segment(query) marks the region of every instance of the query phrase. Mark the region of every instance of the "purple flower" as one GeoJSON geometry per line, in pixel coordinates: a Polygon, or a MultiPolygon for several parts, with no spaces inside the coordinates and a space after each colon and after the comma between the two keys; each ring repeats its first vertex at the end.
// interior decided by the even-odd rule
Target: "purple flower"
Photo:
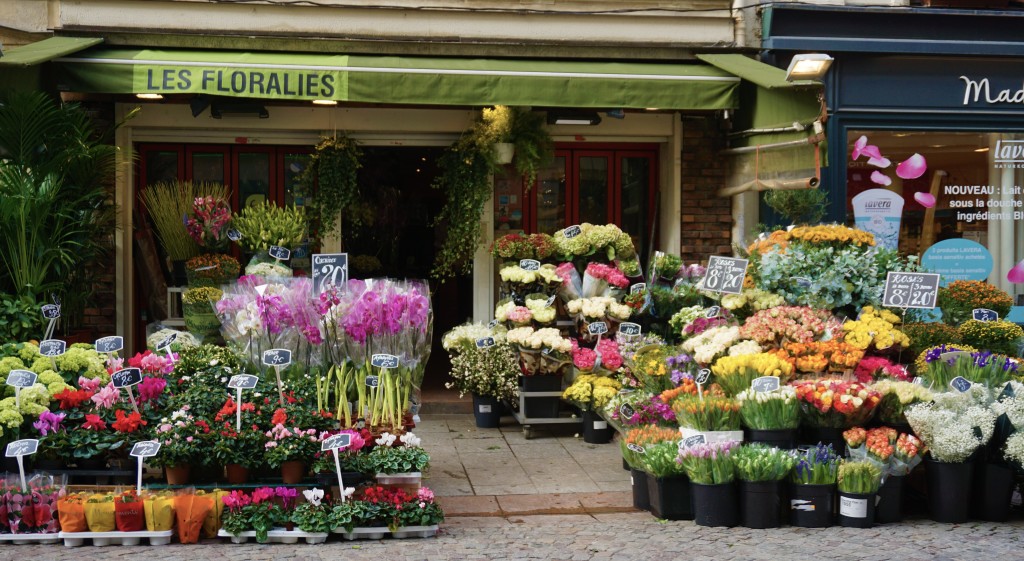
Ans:
{"type": "Polygon", "coordinates": [[[41,436],[46,436],[50,433],[54,433],[61,429],[60,423],[66,418],[64,413],[55,414],[47,410],[42,412],[37,421],[33,423],[33,427],[39,431],[41,436]]]}

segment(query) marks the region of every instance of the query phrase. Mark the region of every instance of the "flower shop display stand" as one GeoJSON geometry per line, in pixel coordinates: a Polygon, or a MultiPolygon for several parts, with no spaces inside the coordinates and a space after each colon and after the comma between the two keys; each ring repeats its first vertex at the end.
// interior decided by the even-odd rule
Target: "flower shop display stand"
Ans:
{"type": "Polygon", "coordinates": [[[519,406],[518,410],[506,403],[513,416],[523,429],[524,437],[529,440],[533,438],[534,434],[533,427],[536,425],[545,425],[574,424],[581,425],[582,421],[582,417],[574,417],[567,413],[554,417],[529,417],[526,415],[527,407],[527,400],[534,398],[561,398],[563,392],[561,390],[557,391],[519,391],[519,406]]]}
{"type": "MultiPolygon", "coordinates": [[[[323,533],[307,532],[299,530],[287,530],[281,528],[268,531],[267,543],[296,544],[301,538],[308,544],[315,544],[324,543],[328,537],[328,533],[323,533]]],[[[231,542],[237,544],[246,543],[249,538],[255,538],[257,532],[253,531],[245,531],[238,534],[231,534],[222,529],[218,531],[218,537],[225,537],[230,538],[231,542]]]]}
{"type": "Polygon", "coordinates": [[[15,544],[55,544],[60,541],[60,537],[59,533],[49,533],[29,534],[0,534],[0,543],[8,542],[15,544]]]}
{"type": "Polygon", "coordinates": [[[59,537],[66,547],[75,547],[84,545],[87,540],[91,540],[93,546],[122,545],[140,545],[143,539],[148,539],[149,545],[168,545],[172,540],[173,530],[166,531],[108,532],[60,532],[59,537]]]}
{"type": "Polygon", "coordinates": [[[337,528],[332,531],[339,534],[346,540],[366,539],[373,540],[378,540],[388,536],[398,539],[409,538],[427,538],[436,536],[438,529],[438,525],[431,525],[429,526],[414,526],[400,527],[393,531],[391,531],[384,527],[367,527],[363,528],[357,527],[350,532],[342,528],[337,528]]]}
{"type": "Polygon", "coordinates": [[[93,484],[101,486],[117,484],[122,484],[126,485],[135,483],[136,473],[135,469],[128,470],[112,469],[63,469],[41,470],[50,475],[58,476],[66,475],[70,484],[93,484]]]}

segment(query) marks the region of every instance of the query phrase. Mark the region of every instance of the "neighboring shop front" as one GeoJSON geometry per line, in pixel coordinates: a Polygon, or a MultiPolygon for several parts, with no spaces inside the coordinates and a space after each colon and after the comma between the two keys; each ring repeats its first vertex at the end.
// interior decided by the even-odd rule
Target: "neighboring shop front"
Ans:
{"type": "Polygon", "coordinates": [[[903,10],[798,9],[776,5],[766,13],[764,48],[780,67],[796,52],[825,52],[836,59],[827,78],[829,167],[822,183],[830,194],[830,218],[875,231],[881,241],[910,254],[922,255],[925,266],[943,274],[943,283],[959,279],[985,280],[1015,295],[1024,294],[1024,271],[1019,264],[1024,255],[1024,68],[1020,31],[1024,12],[989,13],[915,9],[903,10]]]}

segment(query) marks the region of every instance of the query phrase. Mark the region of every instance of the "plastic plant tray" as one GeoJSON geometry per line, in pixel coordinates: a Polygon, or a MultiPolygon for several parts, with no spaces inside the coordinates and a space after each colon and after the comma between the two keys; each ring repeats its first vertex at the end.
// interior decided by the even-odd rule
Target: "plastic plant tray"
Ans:
{"type": "MultiPolygon", "coordinates": [[[[295,544],[301,539],[308,544],[316,544],[325,542],[329,533],[315,533],[298,530],[292,530],[276,529],[268,531],[268,537],[266,543],[295,544]]],[[[222,529],[218,531],[218,537],[225,537],[230,538],[232,543],[240,544],[247,542],[249,538],[255,539],[256,531],[247,531],[236,534],[231,534],[222,529]]]]}
{"type": "Polygon", "coordinates": [[[150,545],[166,545],[170,543],[174,530],[160,531],[116,532],[60,532],[59,537],[63,540],[66,547],[74,547],[84,545],[86,540],[91,540],[93,546],[121,545],[141,545],[143,539],[147,539],[150,545]]]}
{"type": "Polygon", "coordinates": [[[37,534],[0,534],[0,543],[7,542],[17,544],[57,544],[60,540],[59,533],[41,533],[37,534]]]}

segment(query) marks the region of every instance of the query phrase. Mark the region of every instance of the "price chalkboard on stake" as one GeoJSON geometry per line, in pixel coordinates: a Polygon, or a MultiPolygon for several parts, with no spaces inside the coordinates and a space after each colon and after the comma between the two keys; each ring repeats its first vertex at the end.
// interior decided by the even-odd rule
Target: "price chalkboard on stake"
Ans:
{"type": "Polygon", "coordinates": [[[399,359],[397,356],[389,354],[373,354],[371,358],[371,365],[378,368],[389,369],[399,368],[399,359]]]}
{"type": "Polygon", "coordinates": [[[484,338],[480,338],[476,339],[475,343],[477,348],[481,348],[482,349],[492,347],[496,345],[495,341],[493,337],[486,337],[484,338]]]}
{"type": "Polygon", "coordinates": [[[123,337],[119,336],[107,336],[109,337],[104,337],[95,341],[95,350],[99,353],[113,353],[122,350],[124,346],[123,337]]]}
{"type": "Polygon", "coordinates": [[[629,404],[622,404],[619,409],[621,417],[627,418],[631,418],[635,413],[634,408],[629,404]]]}
{"type": "Polygon", "coordinates": [[[568,226],[563,232],[563,236],[567,239],[571,239],[579,236],[582,232],[582,228],[578,225],[568,226]]]}
{"type": "Polygon", "coordinates": [[[705,368],[700,369],[695,377],[695,383],[702,385],[706,384],[710,376],[711,372],[708,368],[705,368]]]}
{"type": "Polygon", "coordinates": [[[698,434],[692,435],[681,440],[680,445],[680,449],[685,449],[690,448],[697,445],[706,444],[706,436],[702,433],[698,434]]]}
{"type": "Polygon", "coordinates": [[[719,317],[721,310],[721,306],[713,306],[708,308],[705,314],[706,319],[711,319],[719,317]]]}
{"type": "Polygon", "coordinates": [[[328,451],[343,448],[347,448],[351,442],[351,434],[347,433],[341,433],[329,437],[322,441],[321,451],[328,451]]]}
{"type": "Polygon", "coordinates": [[[608,332],[608,327],[607,323],[603,322],[593,322],[588,325],[588,333],[591,335],[600,335],[608,332]]]}
{"type": "Polygon", "coordinates": [[[7,445],[5,453],[6,457],[16,457],[34,454],[37,452],[39,444],[39,440],[35,439],[21,439],[23,440],[12,441],[7,445]]]}
{"type": "Polygon", "coordinates": [[[735,294],[740,294],[748,265],[748,260],[744,259],[718,256],[710,256],[704,280],[704,289],[715,292],[735,294]]]}
{"type": "Polygon", "coordinates": [[[258,385],[259,379],[256,375],[240,374],[238,375],[233,375],[229,380],[227,387],[231,389],[254,389],[258,385]]]}
{"type": "Polygon", "coordinates": [[[228,229],[226,234],[229,240],[234,242],[238,242],[243,238],[242,234],[239,230],[232,228],[228,229]]]}
{"type": "Polygon", "coordinates": [[[141,383],[142,379],[142,374],[140,368],[126,368],[113,373],[110,377],[111,382],[115,388],[119,388],[130,387],[141,383]]]}
{"type": "Polygon", "coordinates": [[[497,326],[499,322],[498,321],[497,319],[492,319],[488,324],[488,328],[491,329],[492,329],[497,326]]]}
{"type": "Polygon", "coordinates": [[[556,297],[556,295],[551,295],[547,301],[546,302],[546,307],[550,307],[554,305],[556,297]]]}
{"type": "Polygon", "coordinates": [[[754,392],[765,393],[775,391],[780,388],[780,378],[777,376],[764,376],[754,379],[751,384],[751,387],[754,392]]]}
{"type": "Polygon", "coordinates": [[[366,376],[365,382],[368,387],[375,388],[379,386],[379,377],[374,375],[366,376]]]}
{"type": "Polygon", "coordinates": [[[335,253],[331,254],[312,254],[312,276],[313,296],[316,297],[325,292],[332,286],[339,287],[343,286],[348,280],[348,264],[347,253],[335,253]]]}
{"type": "Polygon", "coordinates": [[[630,287],[630,293],[633,294],[646,290],[646,283],[641,282],[634,284],[630,287]]]}
{"type": "Polygon", "coordinates": [[[55,320],[61,318],[60,306],[53,304],[42,305],[41,309],[44,319],[51,320],[55,320]]]}
{"type": "Polygon", "coordinates": [[[999,317],[998,313],[994,310],[982,308],[977,308],[972,310],[972,316],[974,320],[985,322],[990,322],[997,321],[999,317]]]}
{"type": "Polygon", "coordinates": [[[637,444],[633,443],[629,443],[628,445],[627,443],[627,448],[632,451],[639,454],[645,454],[645,449],[641,446],[637,444]]]}
{"type": "Polygon", "coordinates": [[[888,272],[883,294],[883,307],[931,309],[935,307],[941,274],[934,273],[897,272],[888,272]]]}
{"type": "Polygon", "coordinates": [[[532,259],[524,259],[520,261],[519,267],[527,271],[538,271],[542,265],[539,261],[532,259]]]}
{"type": "Polygon", "coordinates": [[[170,348],[176,340],[179,334],[176,333],[172,333],[157,343],[156,348],[157,351],[162,351],[170,348]]]}
{"type": "Polygon", "coordinates": [[[960,376],[957,376],[950,381],[950,387],[962,393],[970,390],[973,384],[968,380],[960,376]]]}
{"type": "Polygon", "coordinates": [[[619,327],[619,333],[628,336],[637,336],[641,335],[642,328],[639,324],[631,322],[622,322],[619,327]]]}
{"type": "Polygon", "coordinates": [[[276,246],[270,246],[268,253],[273,259],[284,261],[290,259],[291,255],[291,251],[290,249],[274,245],[276,246]]]}
{"type": "Polygon", "coordinates": [[[131,456],[141,458],[156,456],[160,449],[161,445],[160,441],[141,441],[134,444],[129,454],[131,456]]]}
{"type": "Polygon", "coordinates": [[[10,371],[6,380],[6,385],[18,388],[27,388],[32,386],[36,383],[37,376],[34,372],[19,369],[10,371]]]}
{"type": "Polygon", "coordinates": [[[54,357],[62,355],[66,352],[67,345],[65,341],[54,339],[40,341],[39,351],[42,356],[50,357],[54,357]]]}
{"type": "Polygon", "coordinates": [[[263,352],[262,359],[263,364],[267,366],[280,367],[287,367],[292,361],[291,351],[287,349],[270,349],[263,352]]]}

